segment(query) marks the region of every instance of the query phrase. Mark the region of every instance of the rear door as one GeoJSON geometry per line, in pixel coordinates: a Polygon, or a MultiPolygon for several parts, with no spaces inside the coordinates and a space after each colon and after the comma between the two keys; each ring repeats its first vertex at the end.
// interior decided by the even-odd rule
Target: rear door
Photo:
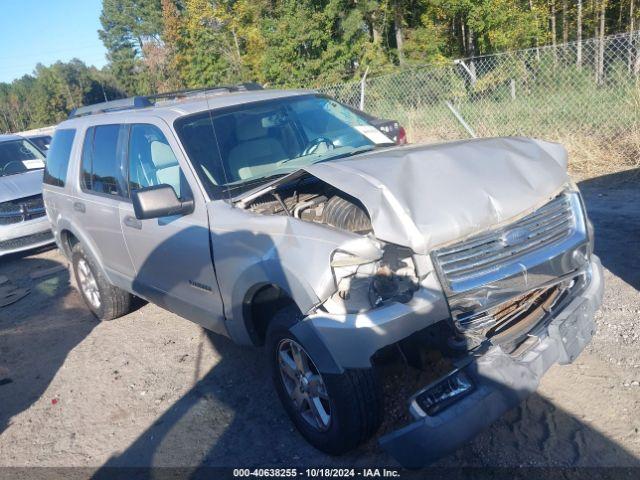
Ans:
{"type": "Polygon", "coordinates": [[[169,184],[181,199],[193,199],[195,203],[194,213],[185,216],[177,215],[157,219],[137,220],[131,202],[123,203],[120,208],[120,219],[126,243],[134,265],[135,273],[133,288],[136,293],[169,310],[215,331],[224,333],[224,319],[222,301],[217,284],[211,256],[208,218],[204,199],[189,171],[171,132],[166,126],[149,123],[128,124],[127,160],[127,189],[129,198],[131,192],[141,188],[162,184],[169,184]]]}
{"type": "Polygon", "coordinates": [[[122,165],[124,148],[126,144],[126,129],[121,124],[108,124],[88,128],[84,137],[81,165],[80,192],[73,202],[73,214],[76,220],[92,243],[111,282],[123,288],[128,288],[127,281],[134,276],[133,266],[125,244],[120,221],[119,206],[125,199],[126,185],[123,175],[122,165]]]}

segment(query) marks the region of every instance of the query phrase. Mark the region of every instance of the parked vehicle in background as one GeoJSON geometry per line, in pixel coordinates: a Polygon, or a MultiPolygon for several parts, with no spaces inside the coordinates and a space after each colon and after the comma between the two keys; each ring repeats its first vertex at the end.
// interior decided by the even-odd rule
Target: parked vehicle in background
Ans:
{"type": "Polygon", "coordinates": [[[44,155],[29,141],[21,137],[13,135],[1,135],[0,140],[0,256],[31,249],[53,243],[54,241],[49,222],[47,218],[42,197],[42,185],[44,162],[44,155]]]}
{"type": "Polygon", "coordinates": [[[391,120],[378,118],[354,107],[346,106],[352,111],[356,113],[362,117],[399,145],[403,145],[407,143],[407,137],[405,129],[400,124],[397,120],[391,120]]]}
{"type": "Polygon", "coordinates": [[[89,309],[100,319],[111,320],[129,312],[134,294],[244,345],[264,346],[277,392],[292,422],[310,443],[324,452],[340,455],[373,436],[386,414],[378,366],[390,361],[421,370],[423,382],[409,399],[409,424],[380,438],[381,445],[407,466],[422,466],[456,449],[532,392],[550,365],[572,363],[595,333],[594,314],[602,302],[603,270],[593,251],[593,232],[579,192],[567,175],[567,152],[558,144],[523,138],[480,139],[436,145],[398,146],[359,114],[332,99],[306,91],[257,90],[227,87],[176,97],[139,97],[80,108],[56,129],[44,181],[45,203],[58,245],[71,262],[81,292],[89,309]]]}
{"type": "Polygon", "coordinates": [[[49,149],[55,127],[51,126],[17,133],[17,135],[21,136],[26,138],[34,144],[46,155],[49,149]]]}
{"type": "Polygon", "coordinates": [[[35,136],[31,136],[25,137],[39,148],[46,155],[49,149],[52,138],[50,135],[39,135],[35,136]]]}

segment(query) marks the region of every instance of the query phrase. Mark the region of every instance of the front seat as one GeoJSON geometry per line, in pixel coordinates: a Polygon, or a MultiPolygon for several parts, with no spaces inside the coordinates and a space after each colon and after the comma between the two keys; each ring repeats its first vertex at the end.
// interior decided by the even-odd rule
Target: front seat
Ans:
{"type": "Polygon", "coordinates": [[[236,131],[236,136],[239,143],[229,151],[228,163],[230,172],[236,181],[267,174],[273,169],[273,164],[288,157],[280,142],[274,138],[268,137],[268,130],[262,126],[262,117],[257,115],[247,115],[238,120],[236,131]]]}
{"type": "Polygon", "coordinates": [[[163,142],[155,140],[150,143],[151,158],[155,172],[156,184],[167,184],[172,186],[176,192],[177,196],[181,198],[181,174],[179,164],[170,146],[163,142]]]}

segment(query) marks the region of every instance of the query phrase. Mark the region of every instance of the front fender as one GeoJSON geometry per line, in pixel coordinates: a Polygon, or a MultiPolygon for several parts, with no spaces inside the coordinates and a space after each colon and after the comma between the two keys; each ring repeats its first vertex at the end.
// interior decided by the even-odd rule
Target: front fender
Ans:
{"type": "Polygon", "coordinates": [[[232,288],[230,306],[227,312],[226,328],[230,335],[237,343],[251,345],[252,341],[245,321],[244,306],[253,296],[258,291],[263,287],[270,285],[275,286],[286,292],[289,297],[293,299],[302,312],[308,311],[318,302],[318,298],[309,284],[301,280],[296,274],[285,266],[273,260],[268,261],[259,261],[247,267],[235,280],[232,288]]]}
{"type": "Polygon", "coordinates": [[[332,294],[335,287],[330,266],[332,252],[341,245],[355,238],[363,239],[359,235],[300,220],[287,216],[259,214],[235,207],[223,201],[213,201],[208,206],[214,262],[218,281],[225,307],[228,331],[236,342],[244,344],[252,343],[244,321],[243,306],[252,292],[265,285],[275,285],[287,292],[303,313],[308,311],[321,300],[332,294]]]}

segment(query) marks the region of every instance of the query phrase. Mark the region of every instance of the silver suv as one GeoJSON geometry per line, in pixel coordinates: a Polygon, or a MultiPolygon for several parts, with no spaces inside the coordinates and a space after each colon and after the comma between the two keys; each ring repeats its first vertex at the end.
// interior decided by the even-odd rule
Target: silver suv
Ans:
{"type": "Polygon", "coordinates": [[[561,145],[524,138],[492,138],[433,145],[398,146],[353,111],[327,97],[306,91],[257,90],[241,87],[124,100],[81,108],[56,129],[45,177],[44,200],[57,243],[70,260],[84,300],[97,317],[107,321],[128,313],[134,294],[244,345],[264,346],[279,397],[296,427],[314,447],[335,455],[354,448],[376,432],[389,408],[383,405],[394,396],[381,394],[390,364],[421,373],[422,382],[408,400],[409,423],[380,437],[381,444],[405,466],[420,467],[454,450],[532,392],[550,365],[571,363],[591,339],[603,289],[602,267],[592,251],[593,233],[579,192],[566,173],[567,155],[561,145]]]}

